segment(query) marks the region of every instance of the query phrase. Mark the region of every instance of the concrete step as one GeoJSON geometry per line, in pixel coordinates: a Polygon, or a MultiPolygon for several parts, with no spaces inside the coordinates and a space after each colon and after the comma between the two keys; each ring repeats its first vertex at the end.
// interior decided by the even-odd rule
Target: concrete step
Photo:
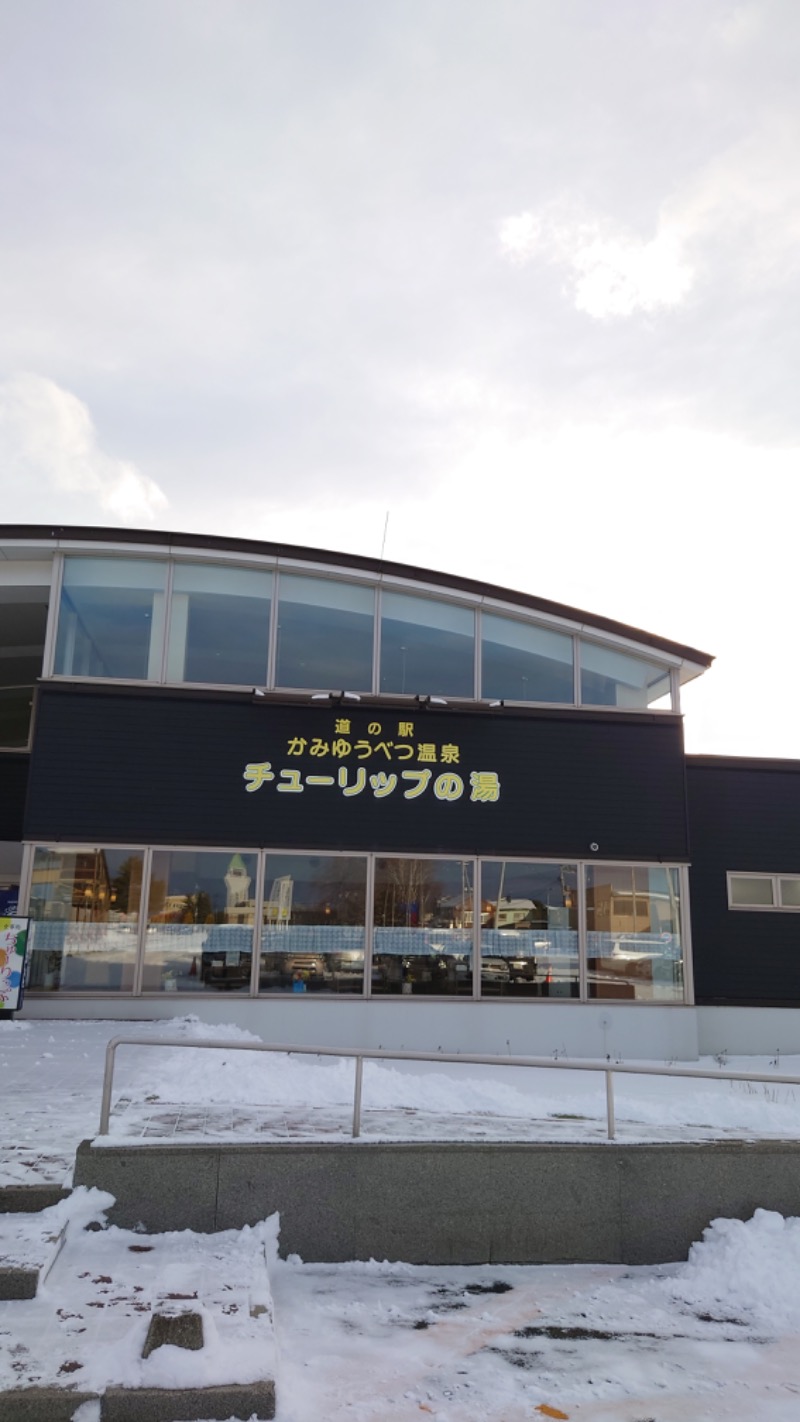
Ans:
{"type": "Polygon", "coordinates": [[[6,1217],[0,1216],[0,1301],[17,1301],[35,1298],[39,1287],[45,1280],[64,1243],[64,1229],[48,1222],[46,1215],[17,1213],[6,1217]]]}
{"type": "Polygon", "coordinates": [[[88,1402],[99,1402],[99,1422],[194,1422],[198,1417],[213,1422],[226,1422],[232,1418],[245,1422],[254,1417],[261,1422],[269,1422],[275,1416],[275,1389],[272,1380],[257,1383],[193,1389],[155,1388],[130,1389],[112,1388],[102,1394],[90,1393],[59,1387],[36,1387],[0,1392],[0,1406],[3,1422],[71,1422],[77,1408],[88,1402]]]}
{"type": "Polygon", "coordinates": [[[272,1419],[275,1412],[275,1338],[267,1259],[275,1249],[275,1228],[270,1222],[249,1230],[207,1234],[184,1232],[153,1234],[104,1228],[104,1212],[113,1202],[109,1196],[77,1189],[70,1200],[42,1214],[0,1216],[0,1252],[5,1261],[6,1302],[0,1303],[0,1372],[16,1384],[0,1392],[1,1422],[67,1422],[84,1402],[94,1401],[99,1422],[192,1422],[196,1419],[272,1419]],[[47,1273],[47,1289],[36,1294],[37,1282],[47,1273]]]}
{"type": "Polygon", "coordinates": [[[68,1197],[71,1192],[69,1188],[44,1183],[42,1184],[18,1184],[0,1187],[0,1214],[15,1213],[31,1214],[45,1209],[68,1197]]]}

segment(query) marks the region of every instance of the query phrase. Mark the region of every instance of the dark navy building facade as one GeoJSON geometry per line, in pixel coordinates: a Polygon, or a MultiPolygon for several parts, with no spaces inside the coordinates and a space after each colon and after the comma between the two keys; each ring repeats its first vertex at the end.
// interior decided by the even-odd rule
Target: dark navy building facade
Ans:
{"type": "Polygon", "coordinates": [[[193,1011],[210,1020],[235,1022],[281,1041],[691,1058],[706,1050],[793,1049],[800,995],[795,937],[800,913],[800,764],[684,755],[680,685],[709,668],[709,655],[604,618],[470,579],[325,551],[203,536],[101,529],[17,526],[0,528],[0,911],[31,916],[30,972],[24,1011],[33,1016],[148,1018],[193,1011]]]}

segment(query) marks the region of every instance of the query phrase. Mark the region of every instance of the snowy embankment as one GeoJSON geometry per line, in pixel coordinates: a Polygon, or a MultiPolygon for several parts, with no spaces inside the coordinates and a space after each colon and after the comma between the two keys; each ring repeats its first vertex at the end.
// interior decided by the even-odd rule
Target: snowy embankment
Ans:
{"type": "MultiPolygon", "coordinates": [[[[580,1121],[605,1123],[605,1083],[602,1073],[505,1067],[423,1063],[396,1065],[386,1061],[364,1063],[363,1111],[406,1111],[454,1118],[454,1140],[458,1138],[457,1117],[476,1116],[575,1123],[574,1139],[581,1139],[580,1121]]],[[[346,1059],[167,1048],[142,1054],[139,1068],[125,1092],[141,1099],[148,1090],[164,1103],[289,1108],[351,1108],[353,1100],[354,1063],[346,1059]]],[[[800,1087],[617,1075],[615,1084],[616,1120],[644,1128],[670,1129],[676,1139],[684,1126],[713,1133],[800,1137],[800,1087]]],[[[258,1042],[256,1034],[230,1025],[211,1027],[191,1017],[162,1024],[163,1034],[246,1043],[258,1042]]],[[[732,1070],[800,1075],[800,1057],[776,1059],[737,1057],[725,1063],[732,1070]]],[[[714,1059],[704,1058],[697,1065],[713,1071],[725,1069],[714,1059]]]]}
{"type": "MultiPolygon", "coordinates": [[[[124,1046],[117,1053],[110,1139],[223,1138],[231,1133],[237,1140],[350,1137],[355,1066],[352,1060],[218,1050],[124,1046]]],[[[510,1140],[580,1142],[606,1139],[603,1073],[465,1065],[365,1063],[362,1132],[365,1140],[510,1140]]],[[[145,1023],[16,1021],[0,1023],[0,1069],[4,1084],[4,1138],[0,1146],[0,1184],[68,1181],[77,1143],[97,1134],[106,1042],[113,1036],[208,1038],[233,1044],[257,1042],[253,1034],[232,1025],[211,1026],[191,1016],[145,1023]]],[[[773,1083],[741,1083],[617,1075],[615,1080],[617,1139],[627,1142],[726,1139],[800,1139],[800,1088],[773,1083]]],[[[729,1059],[730,1069],[800,1074],[800,1057],[729,1059]]],[[[716,1071],[718,1063],[706,1058],[700,1064],[716,1071]]]]}

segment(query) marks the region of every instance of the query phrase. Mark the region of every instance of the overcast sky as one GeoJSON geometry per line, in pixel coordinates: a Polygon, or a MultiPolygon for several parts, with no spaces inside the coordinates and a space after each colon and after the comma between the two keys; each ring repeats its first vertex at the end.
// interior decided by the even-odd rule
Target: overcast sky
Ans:
{"type": "Polygon", "coordinates": [[[800,478],[800,3],[790,0],[289,0],[0,0],[0,521],[115,524],[252,536],[378,555],[389,511],[386,557],[483,578],[602,613],[716,654],[718,662],[684,697],[689,750],[800,758],[800,653],[797,648],[800,478]]]}

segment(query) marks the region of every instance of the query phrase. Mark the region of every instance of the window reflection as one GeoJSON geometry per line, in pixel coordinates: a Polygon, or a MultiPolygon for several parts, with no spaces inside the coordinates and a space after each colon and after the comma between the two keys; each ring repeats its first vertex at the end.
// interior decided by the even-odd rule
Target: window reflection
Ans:
{"type": "Polygon", "coordinates": [[[167,564],[131,559],[67,558],[65,562],[54,669],[57,674],[70,676],[160,680],[164,627],[164,599],[167,564]]]}
{"type": "Polygon", "coordinates": [[[31,708],[35,684],[41,674],[49,595],[48,587],[19,586],[0,589],[0,748],[18,748],[27,746],[30,728],[31,708]]]}
{"type": "Polygon", "coordinates": [[[167,673],[167,681],[206,682],[224,685],[243,684],[262,686],[266,683],[272,582],[272,573],[220,566],[196,564],[175,566],[170,613],[170,634],[167,673]]]}
{"type": "Polygon", "coordinates": [[[374,589],[325,579],[281,575],[278,620],[276,686],[324,690],[339,689],[368,692],[372,689],[374,589]]]}
{"type": "Polygon", "coordinates": [[[684,996],[679,871],[675,868],[590,865],[586,871],[587,956],[589,997],[655,1001],[682,1001],[684,996]]]}
{"type": "Polygon", "coordinates": [[[382,595],[380,691],[389,693],[438,695],[469,698],[474,696],[474,614],[471,610],[434,600],[387,592],[382,595]]]}
{"type": "Polygon", "coordinates": [[[297,993],[359,993],[363,992],[366,900],[366,860],[361,856],[267,855],[265,879],[265,896],[258,984],[261,990],[297,993]]]}
{"type": "Polygon", "coordinates": [[[581,672],[581,700],[583,704],[621,707],[628,709],[646,709],[666,697],[664,709],[669,709],[671,702],[670,670],[662,665],[593,643],[580,641],[581,672]]]}
{"type": "Polygon", "coordinates": [[[51,848],[37,848],[34,855],[29,912],[32,919],[30,949],[30,989],[116,992],[132,990],[136,957],[143,861],[142,851],[121,848],[62,851],[51,848]]]}
{"type": "Polygon", "coordinates": [[[489,861],[482,862],[481,939],[481,996],[546,997],[577,997],[579,988],[577,867],[573,864],[489,861]]]}
{"type": "Polygon", "coordinates": [[[472,938],[474,861],[390,858],[376,860],[375,883],[372,992],[411,995],[472,995],[472,938]]]}
{"type": "Polygon", "coordinates": [[[481,695],[485,698],[553,703],[574,703],[573,637],[518,621],[483,613],[482,618],[482,674],[481,695]]]}
{"type": "Polygon", "coordinates": [[[144,992],[249,991],[251,974],[257,857],[254,853],[159,851],[153,853],[142,987],[144,992]]]}

